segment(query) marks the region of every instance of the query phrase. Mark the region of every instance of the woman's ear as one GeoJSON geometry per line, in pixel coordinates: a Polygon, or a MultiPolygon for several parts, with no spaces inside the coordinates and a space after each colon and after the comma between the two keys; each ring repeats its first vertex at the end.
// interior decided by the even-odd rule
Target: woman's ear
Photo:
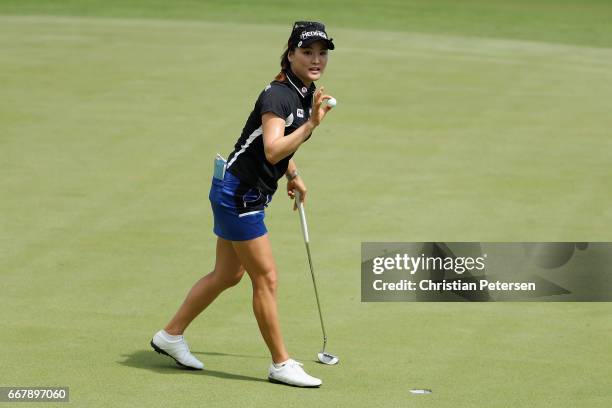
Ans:
{"type": "Polygon", "coordinates": [[[294,51],[289,51],[287,55],[288,59],[289,62],[293,62],[294,56],[294,51]]]}

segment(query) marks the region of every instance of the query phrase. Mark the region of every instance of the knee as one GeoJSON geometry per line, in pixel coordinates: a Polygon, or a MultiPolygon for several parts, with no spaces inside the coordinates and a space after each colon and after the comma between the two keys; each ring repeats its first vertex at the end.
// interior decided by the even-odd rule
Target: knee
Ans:
{"type": "Polygon", "coordinates": [[[238,284],[241,280],[244,274],[245,270],[243,268],[239,268],[241,269],[236,273],[228,277],[226,281],[226,286],[228,287],[232,287],[238,284]]]}
{"type": "Polygon", "coordinates": [[[240,270],[234,271],[223,271],[223,272],[215,270],[212,273],[218,285],[225,289],[232,287],[238,284],[241,280],[245,272],[243,268],[238,269],[240,270]]]}
{"type": "Polygon", "coordinates": [[[263,273],[259,274],[255,279],[252,279],[253,283],[253,289],[256,291],[261,290],[269,292],[276,292],[277,286],[277,273],[275,269],[271,269],[263,273]]]}

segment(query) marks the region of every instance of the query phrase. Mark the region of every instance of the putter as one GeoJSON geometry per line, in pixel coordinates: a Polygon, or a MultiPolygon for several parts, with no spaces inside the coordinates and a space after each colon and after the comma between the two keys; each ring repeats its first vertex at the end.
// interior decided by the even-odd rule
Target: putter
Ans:
{"type": "Polygon", "coordinates": [[[324,364],[331,365],[337,364],[339,362],[339,358],[325,351],[327,343],[327,337],[324,325],[318,293],[313,267],[309,244],[309,237],[305,212],[301,200],[300,193],[295,190],[295,198],[299,212],[302,232],[306,248],[312,280],[314,288],[318,310],[323,336],[323,349],[317,354],[318,361],[324,364]]]}

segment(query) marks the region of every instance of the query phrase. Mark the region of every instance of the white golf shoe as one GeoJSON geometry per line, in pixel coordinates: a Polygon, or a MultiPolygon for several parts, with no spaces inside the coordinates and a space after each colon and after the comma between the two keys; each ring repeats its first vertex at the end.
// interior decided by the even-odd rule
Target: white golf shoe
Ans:
{"type": "Polygon", "coordinates": [[[308,375],[302,368],[303,364],[289,358],[282,366],[278,368],[272,363],[269,369],[269,374],[268,378],[270,382],[276,383],[280,383],[298,387],[319,387],[323,382],[319,379],[308,375]]]}
{"type": "Polygon", "coordinates": [[[150,344],[154,350],[161,354],[169,356],[175,360],[178,365],[185,368],[201,370],[204,368],[204,364],[191,354],[187,343],[181,335],[179,340],[168,340],[164,335],[163,330],[161,330],[155,334],[150,344]]]}

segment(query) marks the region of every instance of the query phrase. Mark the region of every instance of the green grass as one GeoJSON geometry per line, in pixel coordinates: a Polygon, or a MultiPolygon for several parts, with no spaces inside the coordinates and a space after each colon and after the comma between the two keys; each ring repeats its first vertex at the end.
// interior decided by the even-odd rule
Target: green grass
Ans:
{"type": "MultiPolygon", "coordinates": [[[[313,0],[306,3],[294,0],[267,0],[250,2],[242,0],[175,0],[171,2],[160,0],[3,0],[0,4],[0,14],[56,15],[146,18],[277,24],[287,28],[294,20],[319,19],[335,29],[339,27],[369,29],[508,38],[607,47],[612,46],[612,8],[607,0],[515,0],[511,1],[491,0],[381,0],[374,2],[367,0],[313,0]]],[[[337,37],[341,45],[345,38],[337,37]]]]}
{"type": "Polygon", "coordinates": [[[593,14],[578,14],[571,2],[478,3],[494,17],[471,30],[468,17],[452,29],[443,29],[453,4],[422,5],[432,17],[413,27],[380,2],[366,13],[365,2],[329,26],[338,44],[322,82],[340,103],[295,158],[311,192],[308,209],[313,254],[330,336],[329,349],[343,359],[338,367],[323,367],[312,362],[320,345],[317,316],[297,217],[280,189],[266,217],[280,272],[280,309],[285,338],[293,355],[326,383],[317,391],[271,385],[264,381],[269,358],[250,309],[249,280],[219,298],[186,332],[192,348],[207,366],[206,372],[183,372],[148,349],[149,338],[173,313],[192,283],[211,268],[215,241],[207,196],[214,152],[229,153],[258,93],[275,74],[290,15],[238,3],[216,4],[214,22],[192,21],[206,17],[200,5],[189,14],[185,2],[164,10],[159,3],[143,10],[139,3],[99,2],[1,2],[0,8],[0,132],[0,294],[0,341],[3,351],[0,386],[70,385],[72,406],[236,406],[475,407],[609,407],[611,310],[608,303],[370,304],[360,303],[360,241],[611,241],[611,120],[608,105],[612,97],[612,37],[600,22],[612,9],[603,2],[579,3],[593,14]],[[599,37],[575,30],[555,31],[556,24],[590,25],[599,37]],[[431,396],[411,396],[408,388],[433,388],[431,396]],[[538,27],[531,9],[551,10],[538,27]],[[387,27],[373,16],[390,14],[387,27]],[[516,26],[512,15],[524,15],[523,25],[516,26]]]}

